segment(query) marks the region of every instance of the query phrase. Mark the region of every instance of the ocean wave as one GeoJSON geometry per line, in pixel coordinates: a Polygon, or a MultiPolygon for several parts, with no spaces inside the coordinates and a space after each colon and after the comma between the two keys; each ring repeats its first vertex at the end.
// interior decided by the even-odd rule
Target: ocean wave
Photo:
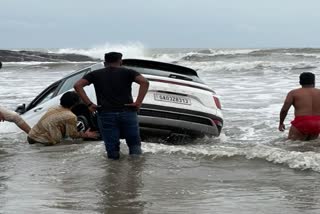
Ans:
{"type": "Polygon", "coordinates": [[[154,49],[147,49],[142,43],[136,42],[130,42],[132,43],[120,44],[114,44],[106,43],[102,45],[98,45],[91,48],[86,49],[82,49],[66,48],[53,51],[50,52],[58,54],[73,53],[81,54],[85,55],[103,60],[104,54],[111,51],[121,52],[123,54],[123,58],[135,58],[160,61],[170,63],[176,63],[188,53],[180,53],[182,52],[174,53],[169,52],[171,49],[166,52],[160,53],[154,53],[154,49]]]}
{"type": "Polygon", "coordinates": [[[197,61],[199,62],[216,60],[229,59],[238,58],[244,56],[246,56],[251,53],[257,50],[255,49],[203,49],[205,50],[200,50],[195,52],[191,52],[184,55],[186,56],[181,57],[181,60],[190,61],[197,61]]]}
{"type": "Polygon", "coordinates": [[[293,65],[291,69],[294,70],[312,70],[317,68],[318,67],[314,65],[310,65],[303,63],[299,64],[294,66],[293,65]]]}
{"type": "Polygon", "coordinates": [[[209,61],[230,60],[237,59],[244,59],[249,57],[274,59],[279,57],[279,55],[283,57],[308,58],[320,58],[320,49],[308,49],[304,48],[300,49],[296,49],[292,48],[293,49],[205,49],[188,53],[181,57],[181,60],[190,61],[196,61],[200,62],[209,61]]]}
{"type": "Polygon", "coordinates": [[[72,62],[55,62],[45,61],[41,62],[37,61],[27,61],[29,62],[23,61],[25,62],[5,62],[3,66],[9,66],[7,67],[14,66],[27,66],[44,65],[50,65],[52,66],[57,65],[80,64],[91,64],[94,62],[90,61],[72,62]]]}
{"type": "MultiPolygon", "coordinates": [[[[195,142],[194,144],[184,145],[173,145],[153,143],[142,143],[142,148],[145,154],[156,154],[154,155],[163,154],[174,155],[174,154],[187,156],[188,158],[195,159],[201,159],[203,158],[209,160],[223,159],[227,160],[228,158],[241,157],[254,161],[256,159],[261,159],[271,163],[285,165],[292,169],[307,170],[312,170],[316,172],[320,172],[320,154],[317,150],[313,148],[314,151],[298,151],[305,145],[300,145],[298,149],[294,150],[290,150],[290,146],[285,147],[286,143],[281,141],[282,148],[277,146],[264,143],[258,144],[242,144],[237,143],[233,144],[227,143],[221,143],[221,139],[211,139],[211,146],[207,139],[202,142],[195,142]],[[214,140],[216,142],[212,144],[214,140]]],[[[105,149],[102,143],[91,143],[78,150],[73,152],[72,157],[76,154],[98,154],[105,155],[105,149]]],[[[124,141],[121,145],[121,150],[125,155],[128,151],[124,141]]],[[[70,153],[65,155],[69,157],[70,153]]]]}
{"type": "Polygon", "coordinates": [[[197,50],[196,53],[206,55],[218,56],[229,55],[239,55],[243,54],[246,55],[252,53],[252,52],[260,50],[261,49],[200,49],[202,50],[197,50]]]}
{"type": "Polygon", "coordinates": [[[286,49],[263,49],[251,52],[251,53],[248,54],[251,56],[267,56],[276,54],[277,55],[284,55],[300,57],[302,56],[309,57],[316,57],[320,56],[320,49],[316,48],[288,48],[286,49]]]}
{"type": "Polygon", "coordinates": [[[32,63],[35,62],[83,62],[102,61],[105,53],[111,51],[116,51],[124,53],[124,58],[136,58],[160,61],[172,63],[197,62],[228,61],[247,61],[249,58],[258,61],[277,61],[304,60],[305,58],[312,59],[320,58],[320,49],[209,49],[211,48],[203,49],[149,49],[144,47],[144,45],[138,42],[133,43],[119,44],[111,44],[107,43],[89,48],[80,49],[74,48],[65,48],[53,50],[0,50],[0,61],[9,62],[19,62],[23,63],[28,62],[32,63]]]}
{"type": "Polygon", "coordinates": [[[318,59],[320,58],[320,52],[318,53],[286,53],[286,55],[290,56],[301,57],[299,58],[303,57],[306,57],[318,59]]]}
{"type": "Polygon", "coordinates": [[[261,50],[259,49],[209,49],[204,51],[205,50],[194,52],[193,52],[186,54],[187,55],[182,58],[182,60],[191,61],[198,61],[202,62],[203,61],[212,61],[227,60],[239,58],[247,57],[253,53],[261,50]]]}
{"type": "Polygon", "coordinates": [[[310,169],[317,172],[320,172],[320,153],[311,151],[306,152],[294,151],[289,151],[283,148],[279,148],[267,145],[246,145],[241,147],[232,145],[229,146],[225,144],[219,145],[214,145],[209,147],[208,145],[186,146],[175,146],[160,144],[144,143],[143,148],[145,153],[152,153],[157,154],[159,153],[172,154],[176,153],[186,155],[190,157],[212,159],[212,160],[221,158],[225,158],[239,156],[245,157],[245,158],[250,160],[257,159],[261,159],[277,164],[282,164],[286,165],[291,168],[296,169],[305,170],[310,169]]]}
{"type": "Polygon", "coordinates": [[[183,56],[184,58],[186,54],[184,53],[163,53],[159,54],[153,54],[150,56],[143,57],[145,58],[143,59],[154,60],[163,62],[172,63],[180,63],[181,59],[183,59],[183,56]]]}
{"type": "Polygon", "coordinates": [[[235,71],[238,75],[246,73],[250,75],[255,75],[270,74],[281,71],[286,73],[299,72],[302,70],[310,70],[312,71],[317,69],[320,67],[320,63],[316,61],[312,62],[298,61],[292,62],[294,61],[261,61],[263,60],[251,61],[236,60],[228,61],[222,61],[218,60],[220,61],[198,62],[184,61],[180,61],[179,64],[192,68],[198,71],[198,73],[209,72],[208,74],[214,71],[216,73],[222,73],[226,74],[226,71],[230,72],[230,74],[234,74],[235,71]]]}
{"type": "Polygon", "coordinates": [[[66,48],[60,49],[55,51],[51,51],[51,53],[62,54],[79,54],[89,56],[94,58],[103,59],[105,53],[108,52],[114,51],[123,53],[125,59],[126,58],[134,58],[145,57],[145,53],[146,51],[142,43],[136,42],[129,42],[131,43],[123,44],[114,44],[106,43],[102,45],[97,45],[91,48],[86,49],[66,48]]]}
{"type": "Polygon", "coordinates": [[[304,57],[315,58],[320,58],[320,49],[311,49],[303,48],[299,49],[291,48],[289,49],[205,49],[194,52],[187,53],[185,56],[181,57],[181,60],[192,61],[197,61],[201,62],[205,61],[224,60],[237,59],[237,58],[241,59],[245,57],[277,57],[282,54],[283,56],[300,58],[304,57]]]}

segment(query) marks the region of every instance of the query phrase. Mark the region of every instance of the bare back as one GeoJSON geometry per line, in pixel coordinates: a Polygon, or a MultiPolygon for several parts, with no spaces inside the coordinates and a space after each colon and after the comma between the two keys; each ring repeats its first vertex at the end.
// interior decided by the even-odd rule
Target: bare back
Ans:
{"type": "Polygon", "coordinates": [[[294,106],[295,110],[295,116],[312,115],[320,115],[320,89],[318,89],[313,87],[307,88],[301,88],[293,90],[288,94],[288,96],[289,100],[291,97],[292,101],[292,105],[294,106]]]}

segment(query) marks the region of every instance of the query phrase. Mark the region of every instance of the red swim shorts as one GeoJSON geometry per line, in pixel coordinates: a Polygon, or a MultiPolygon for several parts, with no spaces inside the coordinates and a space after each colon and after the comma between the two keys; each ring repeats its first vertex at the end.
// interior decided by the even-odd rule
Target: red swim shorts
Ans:
{"type": "Polygon", "coordinates": [[[320,115],[313,115],[309,116],[297,116],[291,123],[294,127],[298,129],[302,134],[309,135],[316,135],[320,133],[320,115]]]}

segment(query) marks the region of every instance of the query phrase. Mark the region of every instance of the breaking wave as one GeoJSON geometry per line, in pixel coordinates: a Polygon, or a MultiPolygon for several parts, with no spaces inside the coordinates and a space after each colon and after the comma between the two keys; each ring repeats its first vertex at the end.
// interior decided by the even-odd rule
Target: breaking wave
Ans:
{"type": "Polygon", "coordinates": [[[224,49],[156,49],[146,48],[141,42],[129,42],[131,43],[119,44],[114,44],[106,43],[101,45],[97,45],[90,48],[83,48],[79,49],[75,48],[67,48],[47,50],[0,50],[0,61],[7,62],[35,63],[38,62],[44,63],[53,62],[88,62],[103,60],[104,53],[112,51],[122,52],[124,54],[124,58],[138,58],[156,60],[160,61],[177,63],[194,62],[200,63],[205,62],[246,61],[250,62],[251,60],[260,61],[277,61],[280,57],[282,62],[283,58],[289,61],[303,59],[316,59],[320,58],[320,49],[303,48],[301,49],[224,49]]]}
{"type": "MultiPolygon", "coordinates": [[[[292,142],[285,143],[285,141],[280,142],[281,146],[274,144],[254,144],[256,143],[241,145],[243,144],[217,143],[209,143],[207,142],[197,143],[190,145],[171,145],[152,143],[143,143],[142,148],[145,155],[152,154],[156,155],[161,154],[185,156],[186,158],[197,159],[208,159],[213,161],[217,159],[225,159],[237,157],[242,157],[254,161],[257,159],[277,164],[288,166],[289,168],[303,170],[312,170],[320,173],[320,156],[319,147],[315,145],[315,142],[308,142],[309,146],[299,142],[294,146],[288,144],[292,144],[292,142]]],[[[102,142],[98,143],[90,144],[70,154],[66,154],[66,157],[73,156],[76,154],[97,154],[104,155],[105,149],[102,142]]],[[[128,151],[124,141],[121,145],[121,150],[125,156],[128,151]]]]}
{"type": "Polygon", "coordinates": [[[89,56],[94,58],[103,59],[105,53],[108,52],[114,51],[123,53],[126,58],[140,58],[145,56],[146,51],[144,45],[138,42],[133,43],[132,41],[132,43],[122,44],[112,44],[106,43],[102,45],[93,46],[92,48],[84,49],[65,48],[54,51],[52,51],[52,53],[63,54],[71,54],[69,53],[75,54],[79,54],[89,56]]]}

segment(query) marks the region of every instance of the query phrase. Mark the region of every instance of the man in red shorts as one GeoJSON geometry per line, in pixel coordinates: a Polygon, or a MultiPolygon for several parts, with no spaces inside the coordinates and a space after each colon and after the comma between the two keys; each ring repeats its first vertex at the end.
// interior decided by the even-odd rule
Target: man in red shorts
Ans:
{"type": "Polygon", "coordinates": [[[300,84],[302,87],[297,89],[291,90],[287,95],[282,108],[280,112],[279,131],[284,131],[285,129],[284,121],[292,104],[294,107],[295,119],[290,123],[292,124],[288,135],[288,139],[295,140],[311,140],[315,139],[319,136],[320,130],[320,89],[315,88],[315,75],[310,72],[304,72],[300,74],[300,84]]]}

